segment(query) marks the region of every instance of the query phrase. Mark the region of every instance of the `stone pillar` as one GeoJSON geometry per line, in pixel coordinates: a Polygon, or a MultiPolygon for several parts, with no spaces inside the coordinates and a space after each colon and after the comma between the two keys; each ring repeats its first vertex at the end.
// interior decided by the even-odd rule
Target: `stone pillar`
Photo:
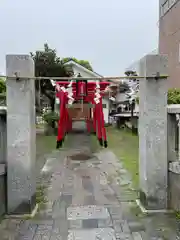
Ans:
{"type": "MultiPolygon", "coordinates": [[[[36,188],[35,164],[36,156],[36,136],[35,113],[35,93],[34,80],[30,79],[18,79],[20,80],[12,79],[7,77],[7,199],[7,208],[8,214],[18,214],[31,213],[35,206],[36,202],[35,196],[36,188]]],[[[27,55],[6,55],[6,75],[10,77],[15,76],[16,72],[19,77],[34,77],[34,63],[31,57],[27,55]]]]}
{"type": "Polygon", "coordinates": [[[161,210],[167,208],[167,178],[168,172],[167,149],[167,78],[155,78],[156,74],[167,75],[167,60],[165,56],[159,55],[146,55],[140,62],[140,76],[146,76],[146,78],[140,80],[140,93],[139,100],[140,98],[139,129],[139,164],[140,186],[140,200],[141,202],[147,210],[161,210]]]}

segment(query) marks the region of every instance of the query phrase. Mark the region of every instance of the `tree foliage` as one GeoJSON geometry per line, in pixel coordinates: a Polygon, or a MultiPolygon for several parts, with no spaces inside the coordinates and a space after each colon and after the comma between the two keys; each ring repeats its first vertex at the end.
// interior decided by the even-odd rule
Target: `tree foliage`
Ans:
{"type": "Polygon", "coordinates": [[[43,114],[43,118],[47,124],[50,124],[48,125],[52,126],[52,122],[55,121],[57,122],[59,119],[59,117],[57,113],[53,112],[47,112],[43,114]]]}
{"type": "MultiPolygon", "coordinates": [[[[62,60],[58,57],[55,49],[51,49],[48,45],[49,44],[44,44],[44,50],[42,51],[36,51],[35,53],[31,53],[31,55],[35,63],[35,76],[40,77],[38,76],[53,77],[68,77],[72,75],[74,73],[68,69],[64,66],[62,60]]],[[[39,92],[40,91],[42,95],[46,96],[47,99],[49,99],[50,104],[52,111],[54,111],[55,97],[54,88],[52,85],[50,80],[41,80],[40,82],[38,81],[35,82],[35,86],[37,91],[39,92]]]]}
{"type": "MultiPolygon", "coordinates": [[[[44,76],[47,77],[68,77],[73,76],[73,72],[71,66],[63,65],[66,63],[71,60],[72,60],[85,67],[90,70],[92,70],[92,68],[89,62],[85,60],[78,60],[75,58],[65,58],[61,59],[61,58],[57,56],[57,53],[55,49],[51,49],[48,45],[49,44],[44,44],[44,49],[41,51],[36,51],[35,53],[31,53],[31,55],[35,63],[35,76],[40,77],[44,76]]],[[[41,91],[41,95],[45,97],[44,98],[48,99],[51,107],[51,110],[54,111],[55,97],[54,88],[52,85],[50,80],[45,80],[37,81],[39,80],[35,81],[36,93],[36,107],[38,104],[40,105],[38,98],[38,95],[41,91]]]]}
{"type": "Polygon", "coordinates": [[[67,58],[63,58],[62,61],[64,63],[66,63],[72,60],[73,61],[77,63],[91,71],[93,71],[93,69],[90,63],[88,62],[90,61],[84,60],[79,60],[73,57],[72,58],[68,57],[67,58]]]}
{"type": "Polygon", "coordinates": [[[6,83],[4,79],[0,79],[0,103],[1,107],[2,105],[6,105],[6,83]]]}

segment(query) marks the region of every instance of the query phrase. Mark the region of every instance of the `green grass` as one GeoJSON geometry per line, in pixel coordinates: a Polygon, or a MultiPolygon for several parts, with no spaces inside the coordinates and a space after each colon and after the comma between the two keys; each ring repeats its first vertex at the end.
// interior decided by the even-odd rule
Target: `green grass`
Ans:
{"type": "MultiPolygon", "coordinates": [[[[36,137],[36,158],[38,165],[37,165],[39,168],[39,163],[41,167],[42,165],[46,154],[50,154],[56,147],[56,136],[46,136],[43,134],[37,134],[36,137]]],[[[36,194],[36,203],[40,204],[39,205],[39,209],[42,209],[45,203],[46,203],[46,199],[45,197],[46,193],[45,193],[47,186],[46,186],[41,183],[38,187],[37,185],[36,194]]]]}
{"type": "Polygon", "coordinates": [[[91,135],[91,149],[93,153],[98,152],[98,151],[100,148],[99,141],[98,143],[97,136],[95,135],[91,135]]]}
{"type": "Polygon", "coordinates": [[[42,156],[47,154],[54,150],[56,147],[56,136],[46,136],[42,134],[37,134],[36,139],[36,158],[37,160],[42,156]]]}
{"type": "Polygon", "coordinates": [[[36,201],[38,204],[42,204],[46,202],[45,198],[45,194],[46,186],[42,185],[41,185],[37,187],[36,192],[36,201]]]}
{"type": "Polygon", "coordinates": [[[109,147],[123,163],[125,169],[129,171],[131,174],[134,187],[136,188],[138,187],[139,177],[138,157],[139,152],[138,148],[138,136],[134,135],[127,129],[117,129],[113,127],[107,127],[108,145],[109,147]]]}
{"type": "Polygon", "coordinates": [[[179,211],[175,211],[175,215],[177,220],[180,220],[180,212],[179,211]]]}

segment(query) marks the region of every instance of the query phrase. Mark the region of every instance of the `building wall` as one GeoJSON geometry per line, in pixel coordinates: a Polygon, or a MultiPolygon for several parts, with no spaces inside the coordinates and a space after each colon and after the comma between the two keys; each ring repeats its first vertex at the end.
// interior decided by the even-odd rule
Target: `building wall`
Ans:
{"type": "Polygon", "coordinates": [[[175,87],[180,88],[180,0],[160,0],[160,9],[159,30],[159,53],[162,54],[167,54],[169,63],[168,64],[168,73],[170,77],[169,76],[168,84],[169,88],[175,87]]]}
{"type": "MultiPolygon", "coordinates": [[[[74,75],[78,75],[76,74],[80,73],[82,77],[88,77],[86,78],[91,77],[96,77],[92,74],[94,73],[91,74],[86,72],[87,71],[82,71],[84,70],[77,68],[79,67],[74,66],[72,67],[73,69],[74,75]]],[[[90,79],[89,81],[91,81],[90,79]]]]}
{"type": "Polygon", "coordinates": [[[102,103],[106,105],[105,109],[104,107],[103,110],[104,116],[104,120],[106,124],[109,123],[109,100],[107,99],[103,99],[102,103]]]}

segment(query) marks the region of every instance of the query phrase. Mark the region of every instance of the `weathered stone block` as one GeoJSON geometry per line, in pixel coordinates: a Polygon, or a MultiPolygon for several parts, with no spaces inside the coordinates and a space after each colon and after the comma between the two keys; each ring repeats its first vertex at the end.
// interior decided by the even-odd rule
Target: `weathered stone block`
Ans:
{"type": "Polygon", "coordinates": [[[168,173],[167,152],[167,78],[158,78],[160,79],[152,78],[147,78],[150,77],[155,77],[157,72],[161,75],[167,75],[167,60],[165,56],[153,55],[148,55],[141,60],[140,65],[140,76],[148,76],[144,79],[140,80],[140,94],[139,98],[140,100],[139,104],[140,108],[139,119],[139,161],[140,183],[140,197],[142,202],[147,209],[167,209],[167,177],[168,173]]]}
{"type": "Polygon", "coordinates": [[[69,207],[67,210],[67,219],[70,220],[75,220],[96,219],[109,219],[110,217],[109,213],[107,209],[107,208],[101,206],[89,205],[90,206],[85,206],[69,207]]]}
{"type": "Polygon", "coordinates": [[[36,203],[35,199],[36,183],[35,171],[36,149],[36,136],[35,113],[35,95],[34,80],[30,79],[30,77],[34,77],[34,63],[31,57],[27,55],[7,55],[6,58],[7,82],[7,104],[8,108],[7,113],[7,184],[8,197],[7,202],[8,213],[30,213],[33,209],[36,203]],[[27,78],[13,79],[7,77],[14,77],[16,72],[19,77],[29,77],[27,78]]]}
{"type": "Polygon", "coordinates": [[[95,239],[111,240],[115,240],[115,231],[111,228],[94,228],[96,229],[91,229],[85,230],[87,229],[79,230],[70,230],[68,236],[68,240],[82,239],[97,240],[95,239]]]}
{"type": "Polygon", "coordinates": [[[168,188],[169,192],[169,208],[173,209],[177,211],[180,211],[180,183],[179,185],[180,181],[180,174],[175,173],[171,172],[169,172],[169,184],[168,188]]]}

